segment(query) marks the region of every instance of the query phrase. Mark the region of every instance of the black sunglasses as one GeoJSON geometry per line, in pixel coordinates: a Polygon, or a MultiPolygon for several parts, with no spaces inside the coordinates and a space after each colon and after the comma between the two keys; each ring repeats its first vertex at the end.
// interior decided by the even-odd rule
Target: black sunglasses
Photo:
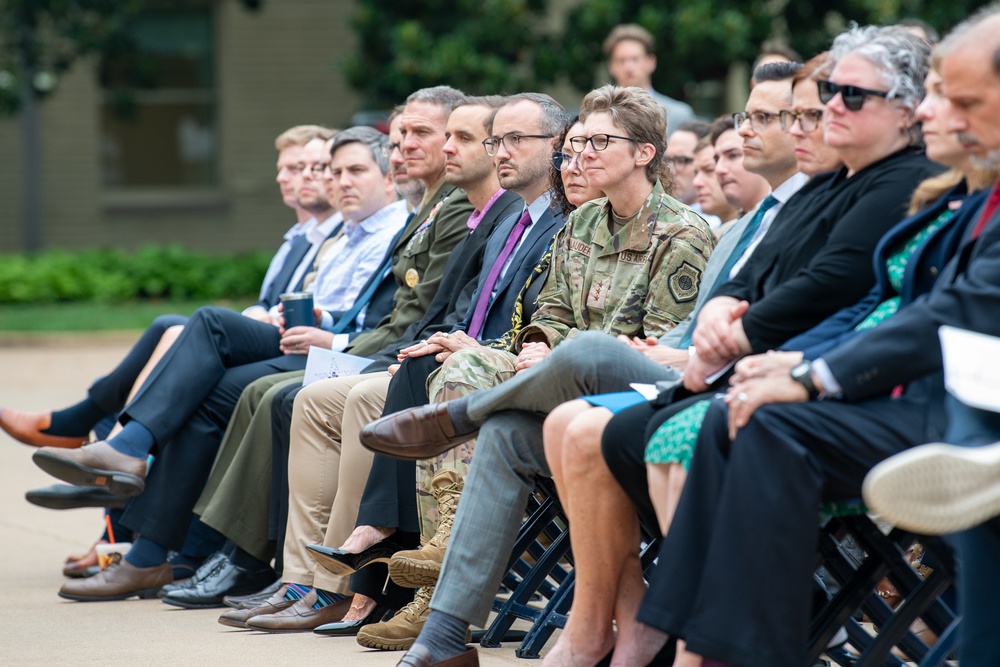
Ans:
{"type": "Polygon", "coordinates": [[[888,91],[876,91],[852,85],[840,85],[828,80],[818,79],[817,84],[820,101],[826,106],[839,92],[845,108],[853,112],[860,111],[867,96],[880,97],[886,99],[890,98],[888,91]]]}

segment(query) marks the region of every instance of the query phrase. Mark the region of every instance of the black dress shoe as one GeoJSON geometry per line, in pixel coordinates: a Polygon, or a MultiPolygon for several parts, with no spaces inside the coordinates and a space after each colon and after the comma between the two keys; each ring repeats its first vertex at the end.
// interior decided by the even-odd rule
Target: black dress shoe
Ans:
{"type": "Polygon", "coordinates": [[[313,630],[314,633],[326,636],[356,636],[361,628],[369,624],[380,622],[390,610],[386,607],[377,605],[373,611],[364,618],[356,621],[340,621],[329,623],[319,626],[313,630]]]}
{"type": "Polygon", "coordinates": [[[175,579],[173,582],[162,587],[156,597],[162,598],[174,591],[182,590],[194,587],[199,580],[199,574],[202,578],[211,572],[220,559],[226,559],[225,555],[221,552],[217,552],[206,558],[192,576],[181,579],[175,579]]]}
{"type": "Polygon", "coordinates": [[[103,487],[78,486],[63,484],[57,484],[26,492],[25,497],[27,501],[38,506],[50,509],[59,510],[94,507],[115,508],[122,508],[128,501],[130,497],[113,494],[103,487]]]}
{"type": "Polygon", "coordinates": [[[224,607],[223,598],[231,594],[238,595],[257,591],[271,583],[277,578],[275,572],[269,566],[252,572],[235,565],[227,556],[220,554],[218,559],[213,559],[210,567],[201,566],[195,576],[188,580],[190,584],[176,588],[163,596],[163,602],[176,606],[192,609],[200,609],[224,607]]]}
{"type": "Polygon", "coordinates": [[[307,545],[307,549],[311,552],[312,557],[321,565],[330,572],[339,576],[348,576],[372,563],[387,563],[396,552],[403,548],[389,540],[382,540],[357,554],[347,552],[343,550],[321,545],[307,545]]]}

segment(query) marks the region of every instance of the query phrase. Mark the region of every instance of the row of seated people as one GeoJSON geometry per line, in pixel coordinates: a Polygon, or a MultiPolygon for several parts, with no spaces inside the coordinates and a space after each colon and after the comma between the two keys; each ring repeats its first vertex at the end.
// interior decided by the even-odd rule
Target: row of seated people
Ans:
{"type": "Polygon", "coordinates": [[[427,190],[362,280],[334,244],[318,257],[332,266],[327,281],[362,283],[311,327],[289,330],[216,309],[202,309],[176,333],[160,323],[76,406],[44,416],[4,411],[4,428],[44,448],[34,456],[40,466],[74,485],[106,484],[114,495],[131,496],[119,521],[138,536],[121,566],[64,586],[61,595],[79,600],[121,599],[165,587],[165,601],[184,606],[218,605],[224,593],[253,592],[274,582],[273,556],[284,584],[220,620],[269,631],[324,628],[380,649],[410,648],[403,664],[476,664],[476,653],[465,648],[468,626],[484,624],[536,475],[552,476],[570,521],[578,584],[571,621],[546,661],[592,665],[613,652],[613,664],[638,665],[673,659],[668,636],[684,639],[676,663],[803,664],[816,510],[821,497],[857,496],[861,477],[876,461],[942,431],[934,376],[890,398],[883,388],[933,373],[940,355],[911,359],[923,339],[906,328],[974,315],[935,304],[933,294],[955,290],[974,261],[960,251],[977,237],[984,192],[997,175],[971,159],[986,150],[957,104],[947,95],[947,44],[940,48],[941,72],[928,71],[929,44],[900,28],[864,28],[838,36],[830,52],[807,63],[762,65],[744,112],[715,123],[698,152],[713,150],[715,186],[742,215],[718,241],[704,221],[669,194],[665,112],[643,90],[608,86],[588,94],[575,121],[546,95],[470,99],[442,86],[411,95],[385,141],[348,129],[302,162],[298,201],[316,190],[322,173],[344,220],[343,247],[395,198],[386,159],[427,190]],[[300,385],[308,346],[342,349],[374,360],[362,375],[300,385]],[[646,599],[637,557],[638,522],[642,520],[666,535],[646,599]],[[169,551],[194,558],[229,542],[188,580],[174,584],[169,551]],[[891,342],[908,355],[905,373],[871,372],[872,356],[891,342]],[[378,303],[365,283],[394,287],[392,304],[371,331],[358,334],[378,303]],[[110,414],[118,420],[108,440],[79,447],[85,433],[110,414]],[[628,389],[635,381],[670,383],[652,405],[628,389]],[[755,410],[765,403],[799,401],[819,393],[846,398],[755,410]],[[747,554],[733,545],[766,541],[745,577],[747,554]],[[369,161],[381,182],[356,184],[369,161]],[[766,484],[785,472],[795,483],[766,484]],[[919,212],[906,218],[911,195],[919,212]],[[385,610],[403,608],[384,623],[385,610]]]}

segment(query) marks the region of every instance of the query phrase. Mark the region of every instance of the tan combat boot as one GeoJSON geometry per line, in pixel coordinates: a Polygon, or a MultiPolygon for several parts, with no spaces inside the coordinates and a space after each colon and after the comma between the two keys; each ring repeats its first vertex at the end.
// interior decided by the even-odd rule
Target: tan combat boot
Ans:
{"type": "Polygon", "coordinates": [[[450,536],[459,500],[465,481],[458,472],[452,469],[445,469],[436,474],[431,482],[432,492],[438,503],[439,511],[439,520],[436,532],[426,545],[416,550],[400,551],[393,555],[388,567],[390,577],[397,584],[404,587],[415,588],[435,585],[439,576],[450,536]]]}
{"type": "Polygon", "coordinates": [[[357,635],[357,641],[360,645],[370,648],[381,650],[406,650],[410,648],[419,634],[430,612],[429,604],[433,593],[433,587],[424,587],[417,590],[414,600],[402,608],[388,621],[368,625],[360,629],[357,635]]]}
{"type": "MultiPolygon", "coordinates": [[[[358,632],[357,641],[361,646],[381,650],[408,650],[414,643],[431,611],[429,606],[435,587],[421,587],[416,592],[414,600],[402,608],[388,621],[367,625],[358,632]]],[[[471,630],[466,630],[466,644],[471,640],[471,630]]]]}

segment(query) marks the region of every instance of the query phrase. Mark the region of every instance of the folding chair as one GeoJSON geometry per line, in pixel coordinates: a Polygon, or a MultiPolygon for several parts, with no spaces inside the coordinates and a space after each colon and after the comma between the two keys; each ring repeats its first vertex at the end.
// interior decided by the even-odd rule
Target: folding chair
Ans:
{"type": "Polygon", "coordinates": [[[903,665],[903,661],[891,653],[896,646],[912,661],[918,662],[921,667],[941,665],[955,646],[957,619],[954,612],[940,599],[941,594],[955,581],[950,552],[940,539],[920,537],[924,548],[935,555],[938,566],[923,580],[904,558],[904,552],[918,536],[895,528],[885,535],[868,517],[861,501],[824,508],[819,537],[819,561],[841,586],[813,620],[810,629],[810,664],[814,664],[839,628],[846,627],[849,642],[859,653],[853,664],[845,652],[839,652],[835,658],[858,666],[903,665]],[[876,593],[877,584],[886,576],[904,598],[903,602],[894,610],[876,593]],[[940,639],[932,650],[910,631],[910,626],[919,616],[940,639]],[[860,610],[865,612],[879,631],[873,636],[852,618],[860,610]],[[849,534],[866,554],[861,562],[843,547],[843,541],[849,534]]]}

